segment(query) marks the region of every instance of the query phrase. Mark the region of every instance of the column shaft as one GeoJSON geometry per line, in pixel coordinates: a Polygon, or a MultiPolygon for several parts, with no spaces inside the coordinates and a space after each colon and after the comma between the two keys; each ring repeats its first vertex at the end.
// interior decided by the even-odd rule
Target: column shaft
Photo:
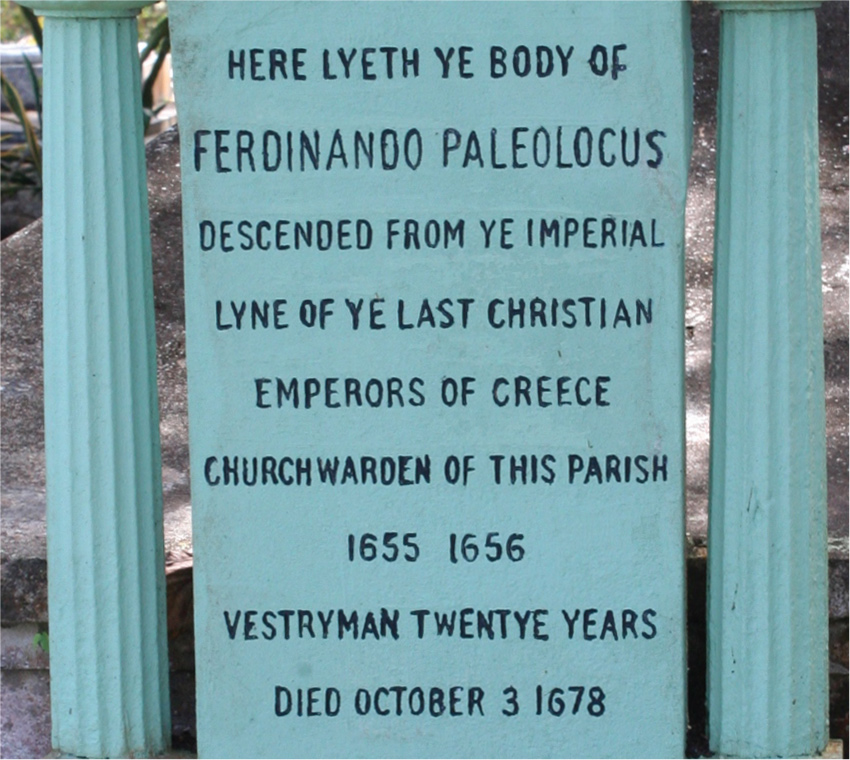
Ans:
{"type": "Polygon", "coordinates": [[[723,3],[718,120],[717,206],[715,259],[709,543],[709,734],[711,750],[723,756],[760,757],[810,756],[823,749],[827,740],[827,589],[826,472],[818,171],[816,34],[814,4],[723,3]]]}
{"type": "Polygon", "coordinates": [[[165,750],[170,740],[160,460],[152,283],[135,10],[118,9],[114,16],[105,2],[94,12],[76,12],[72,4],[53,3],[44,22],[44,363],[52,725],[54,748],[64,754],[104,757],[147,755],[165,750]]]}

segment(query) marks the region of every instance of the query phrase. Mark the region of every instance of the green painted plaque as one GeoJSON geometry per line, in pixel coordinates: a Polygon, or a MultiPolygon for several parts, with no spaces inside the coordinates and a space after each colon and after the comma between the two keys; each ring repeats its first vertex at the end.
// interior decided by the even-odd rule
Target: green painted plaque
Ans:
{"type": "Polygon", "coordinates": [[[445,2],[181,2],[170,3],[181,133],[194,541],[199,750],[202,756],[675,756],[684,752],[683,471],[683,219],[690,139],[690,73],[687,7],[677,3],[445,2]]]}

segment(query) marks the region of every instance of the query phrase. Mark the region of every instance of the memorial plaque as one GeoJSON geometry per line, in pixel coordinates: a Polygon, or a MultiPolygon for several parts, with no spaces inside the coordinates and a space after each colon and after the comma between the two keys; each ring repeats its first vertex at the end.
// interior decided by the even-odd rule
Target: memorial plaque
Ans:
{"type": "Polygon", "coordinates": [[[194,544],[199,750],[202,756],[677,756],[685,749],[684,529],[683,228],[690,136],[690,67],[687,5],[675,3],[437,2],[179,2],[170,3],[181,133],[194,544]]]}

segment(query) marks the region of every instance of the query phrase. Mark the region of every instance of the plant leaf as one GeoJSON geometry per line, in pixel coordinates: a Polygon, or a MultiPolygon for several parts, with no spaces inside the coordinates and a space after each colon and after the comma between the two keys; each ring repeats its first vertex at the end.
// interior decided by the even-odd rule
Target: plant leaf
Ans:
{"type": "Polygon", "coordinates": [[[21,9],[30,27],[33,36],[39,48],[43,51],[43,36],[42,29],[37,16],[31,9],[21,6],[21,9]]]}
{"type": "Polygon", "coordinates": [[[143,62],[151,51],[158,46],[157,57],[149,73],[142,84],[142,104],[144,108],[153,108],[153,88],[167,56],[170,51],[170,37],[167,17],[164,17],[157,25],[151,35],[148,43],[140,57],[143,62]]]}
{"type": "Polygon", "coordinates": [[[22,55],[23,59],[28,71],[33,91],[36,109],[40,121],[42,113],[41,90],[41,85],[40,80],[36,74],[34,69],[29,59],[26,55],[22,55]]]}
{"type": "Polygon", "coordinates": [[[167,35],[169,31],[168,24],[168,18],[166,15],[157,23],[149,36],[145,46],[140,54],[140,61],[144,62],[153,50],[156,49],[163,37],[167,35]]]}
{"type": "Polygon", "coordinates": [[[0,71],[0,85],[3,95],[9,107],[21,126],[28,146],[39,181],[42,173],[41,150],[40,142],[36,131],[28,116],[19,92],[9,81],[4,74],[0,71]]]}

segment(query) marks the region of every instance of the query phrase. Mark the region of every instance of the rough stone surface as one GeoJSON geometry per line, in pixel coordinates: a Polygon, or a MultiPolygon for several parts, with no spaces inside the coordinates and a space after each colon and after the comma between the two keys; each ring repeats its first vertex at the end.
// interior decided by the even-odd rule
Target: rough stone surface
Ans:
{"type": "Polygon", "coordinates": [[[47,568],[44,556],[29,557],[25,556],[8,557],[4,554],[0,563],[0,609],[2,609],[2,621],[4,625],[26,622],[43,622],[47,620],[47,568]]]}
{"type": "Polygon", "coordinates": [[[0,641],[0,666],[4,670],[47,670],[49,666],[49,657],[47,652],[36,643],[36,637],[43,631],[44,627],[36,624],[27,623],[10,627],[4,627],[0,641]]]}
{"type": "Polygon", "coordinates": [[[848,618],[848,563],[845,557],[835,557],[830,560],[829,565],[829,615],[830,619],[848,618]]]}
{"type": "Polygon", "coordinates": [[[30,224],[42,216],[42,198],[40,190],[36,191],[30,190],[23,190],[11,197],[3,200],[0,204],[0,238],[4,238],[30,224]]]}
{"type": "Polygon", "coordinates": [[[46,757],[51,750],[50,731],[50,708],[49,677],[47,671],[8,670],[4,669],[0,672],[0,730],[0,755],[4,758],[31,758],[46,757]]]}

